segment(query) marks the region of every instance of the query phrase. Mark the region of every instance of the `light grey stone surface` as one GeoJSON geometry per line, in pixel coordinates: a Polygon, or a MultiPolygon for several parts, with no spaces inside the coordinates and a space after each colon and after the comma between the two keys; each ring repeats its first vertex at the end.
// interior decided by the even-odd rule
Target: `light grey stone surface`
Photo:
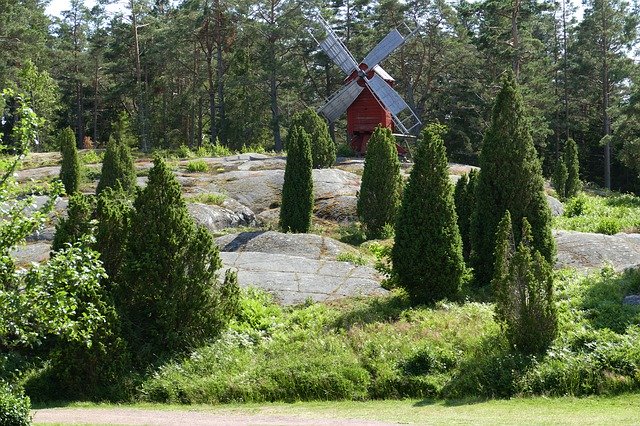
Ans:
{"type": "Polygon", "coordinates": [[[225,235],[215,240],[222,252],[257,252],[286,255],[317,260],[322,259],[335,259],[338,254],[346,252],[356,252],[352,247],[328,237],[311,234],[282,233],[274,231],[256,231],[225,235]]]}
{"type": "Polygon", "coordinates": [[[187,207],[191,215],[197,223],[204,226],[211,231],[214,231],[227,228],[233,228],[243,226],[254,226],[257,224],[255,214],[249,209],[236,201],[232,199],[225,199],[221,206],[198,203],[187,203],[187,207]]]}
{"type": "Polygon", "coordinates": [[[585,271],[598,269],[609,263],[617,271],[633,268],[637,268],[640,263],[640,234],[624,234],[608,235],[559,230],[554,232],[557,245],[557,260],[556,267],[561,268],[567,267],[585,271]]]}
{"type": "Polygon", "coordinates": [[[547,201],[549,206],[551,210],[552,216],[562,216],[564,213],[564,205],[557,199],[549,195],[546,195],[547,201]]]}
{"type": "Polygon", "coordinates": [[[45,241],[41,241],[39,242],[30,243],[16,247],[11,253],[11,254],[17,266],[25,266],[35,262],[40,263],[49,259],[50,247],[50,243],[45,241]]]}
{"type": "Polygon", "coordinates": [[[317,217],[342,223],[347,222],[354,222],[357,218],[357,197],[350,195],[344,195],[340,196],[320,199],[316,199],[315,204],[314,212],[317,217]]]}
{"type": "Polygon", "coordinates": [[[623,300],[623,304],[630,305],[640,305],[640,295],[627,295],[623,300]]]}
{"type": "Polygon", "coordinates": [[[221,252],[221,257],[224,267],[231,268],[237,270],[239,284],[243,287],[253,286],[261,288],[272,294],[279,303],[286,305],[302,304],[309,299],[317,302],[333,300],[349,296],[358,296],[381,295],[388,293],[379,284],[380,278],[375,270],[369,267],[352,265],[348,263],[326,260],[317,260],[301,257],[279,254],[252,252],[221,252]]]}

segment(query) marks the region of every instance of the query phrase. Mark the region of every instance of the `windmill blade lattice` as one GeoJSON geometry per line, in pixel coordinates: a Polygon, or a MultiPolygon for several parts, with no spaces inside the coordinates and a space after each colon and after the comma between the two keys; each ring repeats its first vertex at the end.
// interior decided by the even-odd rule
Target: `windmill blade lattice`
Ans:
{"type": "Polygon", "coordinates": [[[415,127],[422,123],[421,122],[405,101],[401,97],[398,93],[377,74],[376,74],[370,79],[366,79],[366,83],[376,97],[381,103],[391,114],[394,119],[394,122],[403,133],[407,134],[415,127]],[[400,113],[405,110],[410,111],[410,116],[403,121],[399,118],[400,113]]]}
{"type": "Polygon", "coordinates": [[[364,89],[364,87],[360,86],[357,80],[353,80],[333,95],[318,112],[326,117],[329,122],[332,122],[338,119],[347,109],[360,94],[364,89]]]}

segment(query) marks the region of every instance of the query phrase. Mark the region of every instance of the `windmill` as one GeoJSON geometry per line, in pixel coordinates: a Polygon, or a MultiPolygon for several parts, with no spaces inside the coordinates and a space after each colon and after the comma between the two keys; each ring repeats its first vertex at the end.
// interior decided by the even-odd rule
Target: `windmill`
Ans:
{"type": "MultiPolygon", "coordinates": [[[[393,30],[379,42],[359,64],[327,23],[318,12],[313,17],[314,21],[318,22],[324,31],[324,41],[318,41],[310,28],[309,33],[332,61],[342,69],[346,76],[343,87],[332,95],[317,112],[322,115],[331,123],[347,112],[347,131],[350,144],[356,153],[364,154],[370,137],[376,127],[380,125],[390,128],[400,136],[411,136],[411,131],[418,127],[421,123],[416,114],[393,88],[394,80],[379,64],[418,30],[413,31],[405,24],[407,35],[403,36],[397,28],[393,30]]],[[[400,153],[406,153],[404,149],[398,147],[400,153]]]]}

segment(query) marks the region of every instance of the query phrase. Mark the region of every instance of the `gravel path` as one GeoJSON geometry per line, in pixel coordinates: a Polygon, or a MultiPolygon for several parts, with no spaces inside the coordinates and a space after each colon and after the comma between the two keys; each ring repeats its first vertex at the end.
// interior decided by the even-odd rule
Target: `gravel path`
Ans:
{"type": "Polygon", "coordinates": [[[278,425],[287,426],[299,425],[303,426],[312,425],[330,425],[345,426],[349,425],[366,426],[385,426],[391,424],[381,422],[358,419],[330,418],[308,418],[264,413],[248,414],[226,413],[187,410],[183,411],[167,411],[130,408],[53,408],[33,410],[33,423],[44,424],[51,423],[64,424],[122,425],[185,426],[202,426],[206,425],[225,426],[268,425],[278,425]]]}

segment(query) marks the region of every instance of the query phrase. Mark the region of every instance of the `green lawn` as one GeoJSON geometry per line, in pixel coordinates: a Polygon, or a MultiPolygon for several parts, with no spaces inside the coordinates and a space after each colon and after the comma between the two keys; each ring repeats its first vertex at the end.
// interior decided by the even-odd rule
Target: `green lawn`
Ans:
{"type": "MultiPolygon", "coordinates": [[[[313,402],[258,404],[240,404],[213,406],[201,405],[180,406],[176,405],[145,404],[128,406],[146,410],[186,410],[219,414],[281,416],[310,419],[317,418],[374,420],[406,424],[472,424],[476,425],[517,424],[537,425],[548,424],[578,425],[595,424],[638,424],[639,420],[640,395],[633,394],[613,397],[565,398],[517,398],[508,400],[466,401],[449,402],[426,400],[395,400],[356,402],[347,401],[331,402],[313,402]]],[[[100,407],[106,409],[113,406],[101,405],[73,404],[72,407],[100,407]]]]}

